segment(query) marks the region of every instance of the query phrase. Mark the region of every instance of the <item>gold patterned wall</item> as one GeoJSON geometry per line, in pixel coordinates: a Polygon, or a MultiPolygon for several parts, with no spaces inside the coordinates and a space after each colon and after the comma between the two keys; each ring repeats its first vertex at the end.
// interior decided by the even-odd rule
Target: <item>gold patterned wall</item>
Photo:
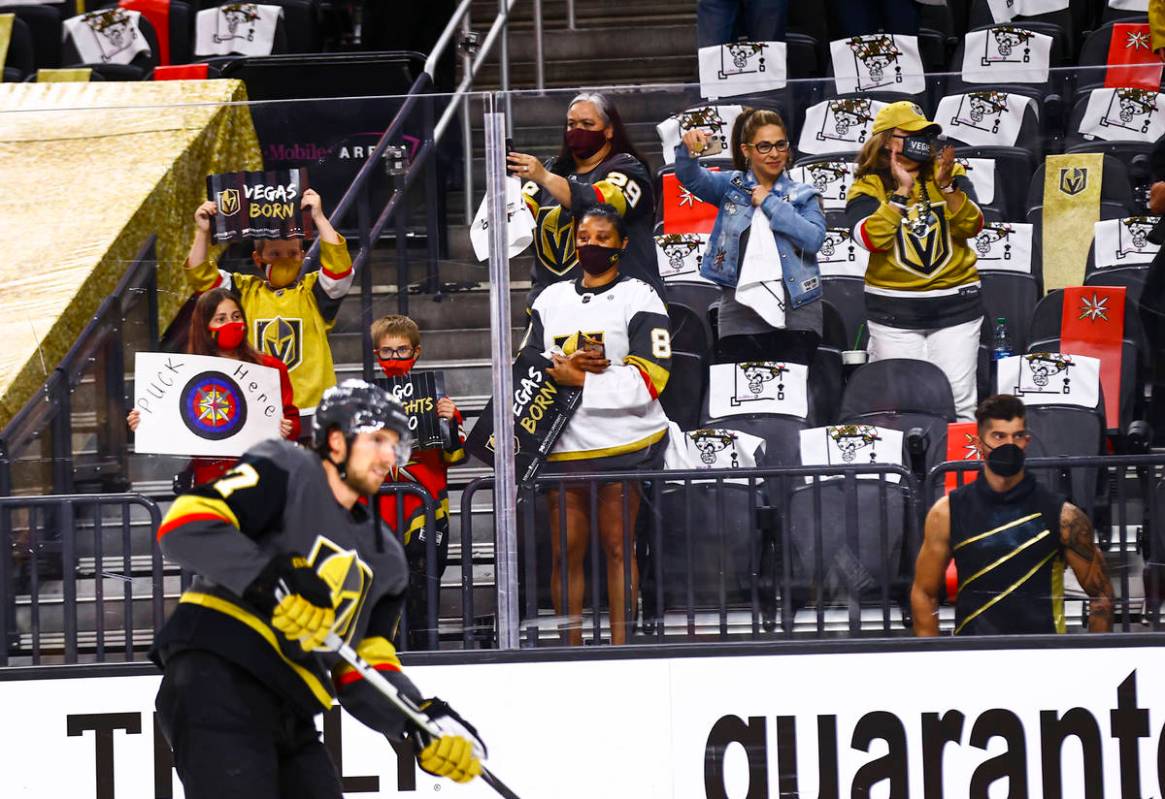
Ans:
{"type": "Polygon", "coordinates": [[[194,81],[0,84],[0,286],[0,427],[7,423],[44,382],[47,373],[60,361],[106,295],[112,291],[149,234],[157,234],[160,322],[163,330],[190,293],[181,270],[193,233],[193,211],[205,196],[205,176],[210,173],[262,168],[260,153],[242,82],[235,80],[194,81]]]}

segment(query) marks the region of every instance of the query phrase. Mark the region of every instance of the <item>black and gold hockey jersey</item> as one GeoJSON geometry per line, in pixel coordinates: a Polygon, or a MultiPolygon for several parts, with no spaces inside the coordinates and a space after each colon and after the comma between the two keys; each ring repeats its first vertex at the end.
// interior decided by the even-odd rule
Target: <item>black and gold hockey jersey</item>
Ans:
{"type": "Polygon", "coordinates": [[[1037,483],[1030,473],[1015,487],[1004,493],[994,492],[983,477],[950,493],[950,543],[958,574],[955,635],[1064,633],[1063,582],[1065,563],[1060,532],[1060,516],[1065,500],[1037,483]]]}
{"type": "Polygon", "coordinates": [[[329,709],[335,696],[360,720],[387,734],[400,735],[401,721],[385,714],[383,701],[354,670],[332,653],[308,653],[270,626],[267,615],[249,606],[242,596],[276,553],[301,553],[339,597],[334,631],[395,685],[420,698],[401,670],[392,641],[409,577],[402,545],[392,536],[378,536],[365,506],[358,504],[350,511],[336,502],[318,455],[286,441],[270,440],[251,448],[225,477],[178,497],[157,532],[164,556],[198,575],[157,637],[151,656],[161,667],[178,652],[195,649],[209,651],[249,671],[305,716],[329,709]]]}
{"type": "Polygon", "coordinates": [[[637,159],[625,152],[611,156],[588,173],[567,175],[571,190],[571,205],[566,209],[547,191],[532,181],[525,183],[522,191],[536,223],[534,234],[534,262],[531,279],[535,293],[552,283],[577,277],[579,273],[575,248],[575,221],[593,206],[604,203],[612,205],[625,219],[629,233],[628,248],[620,263],[620,272],[647,282],[663,297],[663,282],[658,269],[653,233],[655,206],[652,182],[646,167],[637,159]]]}
{"type": "Polygon", "coordinates": [[[336,383],[333,358],[327,335],[334,325],[340,305],[352,285],[354,272],[346,243],[342,240],[338,245],[321,242],[320,256],[321,268],[307,274],[293,285],[274,290],[261,276],[220,271],[211,260],[186,269],[192,288],[199,292],[222,286],[238,293],[250,326],[249,341],[256,349],[283,361],[288,370],[296,404],[302,412],[312,412],[325,391],[336,383]]]}
{"type": "Polygon", "coordinates": [[[614,282],[595,288],[584,288],[580,280],[554,283],[536,298],[531,309],[531,323],[525,346],[541,353],[558,347],[569,357],[578,347],[579,332],[601,342],[610,365],[603,373],[586,375],[581,402],[547,459],[551,461],[594,459],[638,451],[659,441],[667,432],[668,420],[657,398],[669,379],[671,349],[668,319],[662,300],[650,285],[622,273],[614,282]]]}

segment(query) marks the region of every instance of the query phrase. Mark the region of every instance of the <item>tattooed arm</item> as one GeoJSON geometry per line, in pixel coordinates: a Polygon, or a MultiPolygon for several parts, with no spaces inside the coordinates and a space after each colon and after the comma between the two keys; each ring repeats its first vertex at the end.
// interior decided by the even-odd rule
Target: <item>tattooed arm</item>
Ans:
{"type": "Polygon", "coordinates": [[[1086,514],[1071,503],[1065,503],[1061,509],[1060,527],[1061,541],[1064,546],[1068,564],[1075,574],[1081,586],[1090,596],[1089,628],[1090,632],[1106,632],[1111,630],[1113,619],[1113,590],[1103,554],[1094,542],[1094,528],[1086,514]]]}

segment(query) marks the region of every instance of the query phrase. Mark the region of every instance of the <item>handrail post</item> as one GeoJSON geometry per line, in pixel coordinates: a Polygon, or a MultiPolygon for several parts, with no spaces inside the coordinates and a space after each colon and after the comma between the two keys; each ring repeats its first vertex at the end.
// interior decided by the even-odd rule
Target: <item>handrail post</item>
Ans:
{"type": "Polygon", "coordinates": [[[504,118],[506,135],[512,135],[512,109],[510,92],[509,51],[508,43],[509,39],[509,8],[510,2],[506,0],[498,0],[499,14],[502,18],[502,29],[500,37],[500,50],[499,55],[501,86],[501,90],[504,95],[505,105],[505,111],[504,118]]]}
{"type": "MultiPolygon", "coordinates": [[[[371,326],[373,314],[373,281],[371,271],[371,261],[369,257],[362,265],[359,276],[361,287],[361,338],[363,343],[362,350],[362,376],[365,381],[371,381],[373,377],[371,326]]],[[[360,187],[357,202],[358,228],[361,247],[371,253],[372,243],[370,235],[370,185],[366,182],[360,187]]]]}
{"type": "Polygon", "coordinates": [[[540,91],[544,90],[545,86],[543,21],[542,12],[542,0],[534,0],[533,7],[535,39],[536,79],[536,88],[540,91]]]}
{"type": "Polygon", "coordinates": [[[493,333],[493,418],[495,441],[495,476],[494,505],[496,540],[498,643],[500,649],[516,649],[519,645],[515,459],[512,445],[514,425],[512,409],[511,328],[509,266],[507,247],[506,179],[504,158],[505,116],[495,110],[498,95],[487,96],[484,123],[490,251],[489,261],[491,326],[493,333]]]}
{"type": "MultiPolygon", "coordinates": [[[[463,179],[464,223],[467,227],[472,224],[474,213],[472,204],[473,192],[473,154],[470,103],[464,102],[461,108],[461,118],[463,157],[463,179]]],[[[471,77],[473,69],[473,54],[469,48],[462,48],[462,75],[471,77]]],[[[468,39],[471,32],[470,15],[468,11],[462,18],[461,31],[463,38],[468,39]]],[[[450,97],[450,105],[456,105],[455,97],[450,97]]],[[[434,132],[434,141],[438,138],[434,132]]]]}
{"type": "Polygon", "coordinates": [[[574,0],[566,0],[567,20],[567,26],[569,30],[575,30],[576,26],[575,9],[574,0]]]}

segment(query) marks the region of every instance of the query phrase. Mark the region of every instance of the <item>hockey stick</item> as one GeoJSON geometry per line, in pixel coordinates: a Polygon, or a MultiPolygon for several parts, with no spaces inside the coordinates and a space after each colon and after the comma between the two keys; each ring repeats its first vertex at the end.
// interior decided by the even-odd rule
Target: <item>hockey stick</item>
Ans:
{"type": "MultiPolygon", "coordinates": [[[[418,729],[435,738],[440,737],[441,732],[415,703],[406,695],[402,693],[334,633],[330,633],[324,644],[324,648],[335,652],[350,665],[371,685],[375,688],[401,713],[418,729]]],[[[483,763],[481,777],[484,782],[506,799],[520,799],[517,795],[494,775],[483,763]]]]}

